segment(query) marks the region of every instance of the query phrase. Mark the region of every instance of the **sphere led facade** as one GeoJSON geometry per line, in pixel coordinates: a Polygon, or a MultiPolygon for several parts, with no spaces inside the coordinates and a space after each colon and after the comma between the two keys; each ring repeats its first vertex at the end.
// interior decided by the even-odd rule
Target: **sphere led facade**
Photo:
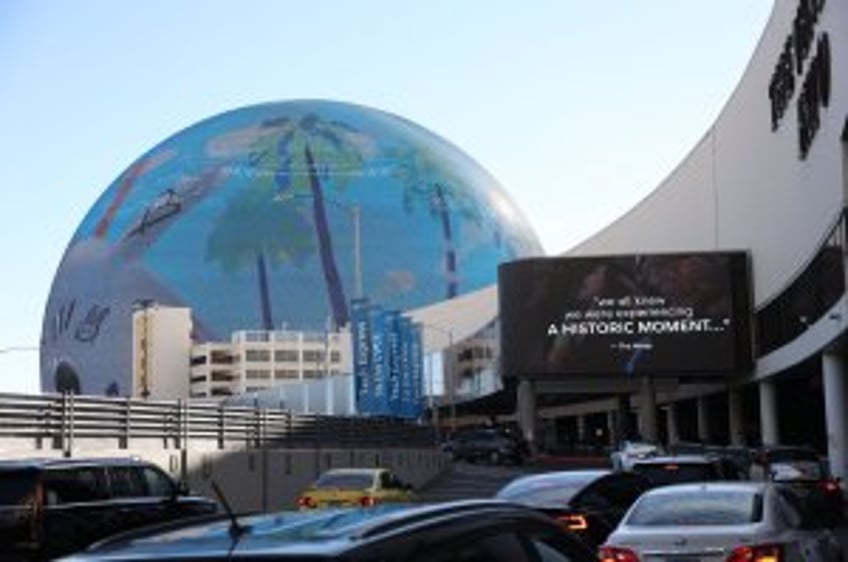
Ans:
{"type": "Polygon", "coordinates": [[[41,386],[44,391],[71,389],[84,394],[131,394],[131,311],[150,302],[191,308],[195,341],[228,340],[233,331],[256,329],[323,330],[348,324],[350,300],[361,295],[388,308],[411,310],[493,285],[500,262],[543,253],[533,232],[493,178],[455,145],[404,119],[375,109],[331,101],[291,101],[246,107],[212,117],[174,135],[135,161],[100,197],[86,215],[65,252],[49,296],[44,317],[41,353],[41,386]]]}

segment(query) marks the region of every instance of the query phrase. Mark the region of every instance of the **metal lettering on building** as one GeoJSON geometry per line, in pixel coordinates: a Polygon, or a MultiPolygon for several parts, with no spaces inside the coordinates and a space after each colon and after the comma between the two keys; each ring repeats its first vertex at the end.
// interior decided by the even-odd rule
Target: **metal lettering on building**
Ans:
{"type": "Polygon", "coordinates": [[[768,93],[770,101],[771,121],[772,132],[778,130],[796,90],[796,75],[803,78],[800,93],[796,102],[798,124],[799,158],[805,160],[820,125],[819,108],[828,106],[830,90],[830,51],[828,34],[824,31],[816,40],[816,26],[825,4],[825,0],[800,0],[793,21],[792,30],[785,40],[769,84],[768,93]],[[804,67],[809,59],[806,71],[804,67]]]}

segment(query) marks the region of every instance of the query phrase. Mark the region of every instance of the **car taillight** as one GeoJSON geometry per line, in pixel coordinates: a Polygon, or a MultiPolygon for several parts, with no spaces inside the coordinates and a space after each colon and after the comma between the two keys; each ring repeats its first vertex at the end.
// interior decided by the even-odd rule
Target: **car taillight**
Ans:
{"type": "Polygon", "coordinates": [[[741,546],[734,549],[728,557],[726,562],[783,562],[782,545],[757,545],[741,546]]]}
{"type": "Polygon", "coordinates": [[[557,521],[565,526],[568,530],[575,531],[585,531],[588,527],[588,522],[586,517],[581,514],[570,514],[566,515],[563,515],[556,518],[557,521]]]}
{"type": "Polygon", "coordinates": [[[835,492],[839,490],[839,486],[836,481],[831,480],[827,480],[820,483],[820,485],[825,491],[830,493],[835,492]]]}
{"type": "Polygon", "coordinates": [[[307,508],[311,509],[317,506],[316,502],[309,496],[302,496],[298,498],[297,503],[298,507],[303,508],[307,508]]]}
{"type": "Polygon", "coordinates": [[[371,507],[375,506],[378,502],[377,498],[370,496],[364,496],[360,498],[359,503],[362,507],[371,507]]]}
{"type": "Polygon", "coordinates": [[[601,546],[599,549],[599,558],[600,562],[639,562],[640,559],[636,553],[630,549],[610,546],[601,546]]]}

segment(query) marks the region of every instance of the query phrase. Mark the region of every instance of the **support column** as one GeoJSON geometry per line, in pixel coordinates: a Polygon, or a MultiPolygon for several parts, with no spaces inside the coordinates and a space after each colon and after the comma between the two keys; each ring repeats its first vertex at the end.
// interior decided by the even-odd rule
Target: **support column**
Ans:
{"type": "Polygon", "coordinates": [[[825,408],[827,443],[828,448],[827,453],[831,472],[833,476],[845,479],[848,474],[848,407],[848,383],[846,383],[846,370],[845,359],[839,355],[828,353],[822,355],[822,371],[825,408]]]}
{"type": "Polygon", "coordinates": [[[576,415],[577,429],[577,443],[583,446],[586,442],[586,420],[584,415],[576,415]]]}
{"type": "Polygon", "coordinates": [[[731,445],[740,446],[745,446],[745,441],[742,396],[741,390],[737,387],[732,387],[728,389],[728,407],[730,442],[731,445]]]}
{"type": "Polygon", "coordinates": [[[651,443],[656,443],[658,439],[657,417],[656,406],[656,397],[652,377],[645,377],[643,380],[643,386],[640,395],[639,426],[642,438],[651,443]]]}
{"type": "Polygon", "coordinates": [[[677,402],[670,402],[667,406],[666,424],[667,428],[668,444],[672,444],[680,441],[677,415],[678,411],[677,402]]]}
{"type": "Polygon", "coordinates": [[[617,429],[617,433],[619,441],[612,443],[615,445],[630,438],[633,429],[630,426],[630,394],[619,394],[617,397],[617,421],[618,425],[617,429]]]}
{"type": "Polygon", "coordinates": [[[698,439],[701,443],[709,443],[711,440],[711,431],[709,415],[709,396],[701,396],[697,398],[697,419],[698,425],[697,429],[698,439]]]}
{"type": "Polygon", "coordinates": [[[610,410],[606,412],[608,444],[614,446],[621,440],[621,436],[618,433],[618,429],[617,412],[614,410],[610,410]]]}
{"type": "Polygon", "coordinates": [[[536,442],[536,407],[535,390],[533,382],[527,379],[522,379],[519,383],[517,389],[517,398],[518,422],[523,436],[529,444],[531,450],[534,454],[538,449],[538,445],[536,442]]]}
{"type": "Polygon", "coordinates": [[[761,440],[763,445],[774,445],[779,443],[777,400],[775,383],[768,380],[759,381],[760,420],[761,430],[761,440]]]}

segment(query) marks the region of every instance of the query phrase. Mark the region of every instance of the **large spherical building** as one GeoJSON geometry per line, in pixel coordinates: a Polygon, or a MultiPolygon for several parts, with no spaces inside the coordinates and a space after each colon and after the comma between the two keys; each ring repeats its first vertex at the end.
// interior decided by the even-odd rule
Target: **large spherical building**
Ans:
{"type": "Polygon", "coordinates": [[[360,295],[387,307],[407,311],[449,299],[495,284],[499,262],[542,253],[537,238],[494,179],[467,155],[442,138],[400,117],[361,106],[329,101],[289,101],[242,108],[207,119],[172,136],[138,159],[110,185],[89,211],[69,244],[54,280],[45,311],[41,353],[41,383],[44,391],[70,388],[85,394],[131,394],[132,311],[147,303],[190,308],[195,341],[227,340],[235,330],[323,330],[348,324],[351,299],[360,295]]]}

